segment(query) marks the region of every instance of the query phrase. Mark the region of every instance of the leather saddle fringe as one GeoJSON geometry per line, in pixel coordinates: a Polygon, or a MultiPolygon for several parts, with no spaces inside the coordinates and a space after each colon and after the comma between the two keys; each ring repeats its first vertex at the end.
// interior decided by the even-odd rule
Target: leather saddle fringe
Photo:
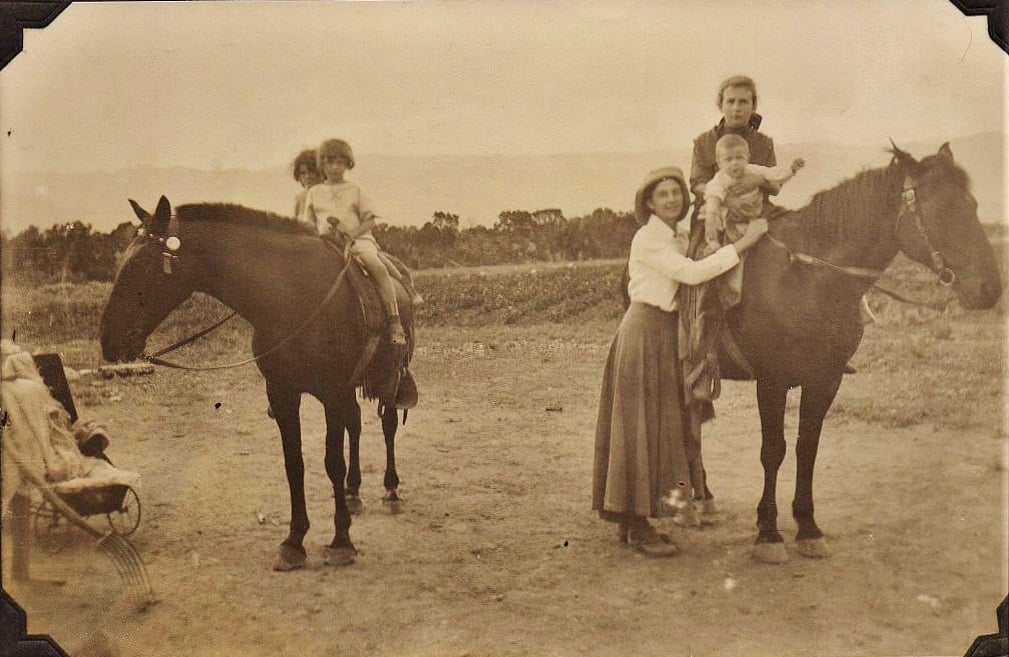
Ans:
{"type": "MultiPolygon", "coordinates": [[[[383,337],[386,329],[385,309],[377,287],[360,262],[353,256],[346,277],[358,301],[367,335],[365,346],[350,379],[366,398],[379,400],[384,404],[400,406],[397,393],[404,378],[408,377],[412,384],[412,376],[407,368],[412,357],[415,341],[415,333],[412,325],[403,325],[407,335],[407,348],[396,353],[386,356],[391,347],[383,337]],[[390,363],[389,358],[398,362],[395,366],[390,363]]],[[[324,235],[324,241],[335,253],[342,263],[344,259],[343,246],[335,239],[324,235]]],[[[409,406],[415,405],[416,389],[414,384],[413,400],[406,399],[403,403],[409,406]]],[[[394,287],[403,285],[394,280],[394,287]]]]}

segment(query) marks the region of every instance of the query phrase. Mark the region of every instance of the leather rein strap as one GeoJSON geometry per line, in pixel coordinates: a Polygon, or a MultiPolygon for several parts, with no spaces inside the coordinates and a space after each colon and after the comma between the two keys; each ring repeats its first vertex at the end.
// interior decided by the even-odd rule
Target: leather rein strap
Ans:
{"type": "MultiPolygon", "coordinates": [[[[788,253],[789,261],[807,265],[824,267],[848,276],[872,280],[871,287],[898,301],[942,311],[946,308],[947,303],[932,303],[913,300],[879,285],[877,280],[885,274],[882,270],[850,266],[841,266],[811,255],[799,252],[794,252],[783,242],[766,233],[765,238],[788,253]]],[[[946,266],[940,252],[934,247],[923,226],[921,216],[916,207],[916,197],[914,181],[906,175],[902,191],[902,204],[894,228],[894,235],[898,234],[903,221],[907,217],[913,217],[915,227],[922,238],[930,254],[933,269],[942,285],[948,287],[955,281],[955,273],[946,266]]]]}
{"type": "Polygon", "coordinates": [[[145,360],[153,363],[153,360],[167,353],[174,351],[195,341],[219,327],[238,314],[235,310],[222,319],[207,328],[202,330],[195,334],[173,344],[149,356],[145,356],[145,360]]]}
{"type": "Polygon", "coordinates": [[[203,371],[224,369],[242,366],[257,361],[281,348],[304,330],[312,321],[316,319],[323,309],[335,296],[345,277],[347,269],[352,263],[351,259],[347,258],[336,279],[321,302],[297,329],[262,353],[241,361],[229,364],[202,366],[188,366],[164,360],[160,356],[192,342],[215,329],[237,314],[235,311],[213,325],[167,348],[161,350],[150,356],[144,356],[144,360],[153,364],[171,368],[193,371],[203,371]]]}

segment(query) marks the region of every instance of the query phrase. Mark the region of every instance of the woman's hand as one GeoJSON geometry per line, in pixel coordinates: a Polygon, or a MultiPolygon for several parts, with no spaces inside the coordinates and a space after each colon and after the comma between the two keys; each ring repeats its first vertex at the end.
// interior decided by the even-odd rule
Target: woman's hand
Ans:
{"type": "Polygon", "coordinates": [[[745,234],[738,240],[733,245],[738,253],[743,253],[757,243],[763,235],[768,232],[768,223],[766,219],[761,218],[750,221],[747,227],[745,234]]]}

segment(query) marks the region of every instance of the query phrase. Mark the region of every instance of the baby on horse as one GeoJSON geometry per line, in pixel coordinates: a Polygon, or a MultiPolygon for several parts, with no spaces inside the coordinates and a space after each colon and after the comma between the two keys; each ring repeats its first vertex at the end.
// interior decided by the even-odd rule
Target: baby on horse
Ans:
{"type": "MultiPolygon", "coordinates": [[[[766,190],[776,191],[806,165],[805,161],[799,157],[786,166],[763,166],[750,162],[750,150],[746,139],[736,133],[728,133],[719,138],[715,148],[718,170],[704,189],[704,211],[706,247],[702,255],[713,253],[726,244],[738,240],[745,232],[749,222],[764,215],[766,190]]],[[[742,263],[722,276],[721,295],[725,307],[731,307],[740,301],[742,288],[742,263]]]]}

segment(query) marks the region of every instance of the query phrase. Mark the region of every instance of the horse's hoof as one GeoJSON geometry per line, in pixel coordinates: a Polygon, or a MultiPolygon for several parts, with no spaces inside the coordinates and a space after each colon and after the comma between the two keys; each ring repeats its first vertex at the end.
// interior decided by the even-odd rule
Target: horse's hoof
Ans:
{"type": "Polygon", "coordinates": [[[364,508],[363,502],[359,496],[346,496],[345,500],[350,514],[353,515],[358,515],[363,512],[364,508]]]}
{"type": "Polygon", "coordinates": [[[827,558],[831,556],[830,551],[823,538],[816,538],[814,539],[802,539],[796,540],[796,545],[797,553],[801,556],[809,558],[827,558]]]}
{"type": "Polygon", "coordinates": [[[403,499],[394,492],[388,492],[383,498],[383,504],[391,515],[396,515],[403,512],[403,499]]]}
{"type": "Polygon", "coordinates": [[[305,566],[306,560],[306,554],[303,548],[300,549],[289,545],[281,545],[278,561],[273,565],[273,570],[281,572],[299,569],[305,566]]]}
{"type": "Polygon", "coordinates": [[[754,560],[763,563],[769,563],[776,564],[788,562],[788,556],[783,543],[779,542],[777,543],[759,543],[754,546],[751,553],[754,560]]]}
{"type": "Polygon", "coordinates": [[[338,547],[327,546],[323,548],[323,563],[328,566],[338,567],[349,565],[355,562],[356,558],[356,550],[352,547],[343,546],[338,547]]]}

